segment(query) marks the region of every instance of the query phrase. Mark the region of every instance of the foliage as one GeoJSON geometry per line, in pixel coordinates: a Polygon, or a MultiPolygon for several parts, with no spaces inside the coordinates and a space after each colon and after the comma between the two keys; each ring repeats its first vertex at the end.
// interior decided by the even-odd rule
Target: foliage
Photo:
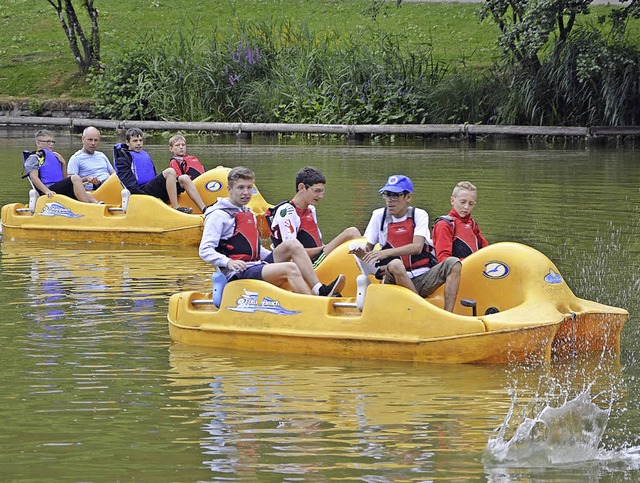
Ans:
{"type": "Polygon", "coordinates": [[[480,11],[480,19],[491,17],[498,26],[501,32],[498,43],[505,53],[519,63],[521,67],[536,70],[540,68],[540,53],[554,33],[557,41],[562,42],[568,38],[576,22],[577,16],[589,13],[589,6],[593,0],[486,0],[480,11]]]}
{"type": "Polygon", "coordinates": [[[137,54],[132,52],[122,57],[93,80],[99,114],[117,117],[154,115],[163,119],[317,123],[420,123],[426,120],[425,98],[429,88],[446,74],[446,69],[425,53],[403,53],[398,43],[389,36],[379,35],[373,39],[351,35],[320,35],[286,21],[238,23],[232,34],[225,37],[214,32],[209,39],[200,38],[191,32],[181,33],[162,39],[150,38],[140,46],[137,54]]]}

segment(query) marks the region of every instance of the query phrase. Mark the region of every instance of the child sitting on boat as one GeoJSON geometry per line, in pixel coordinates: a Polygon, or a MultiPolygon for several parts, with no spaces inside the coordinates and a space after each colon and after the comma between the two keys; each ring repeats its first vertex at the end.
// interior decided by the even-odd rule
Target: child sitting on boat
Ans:
{"type": "Polygon", "coordinates": [[[437,218],[433,228],[433,239],[438,261],[442,262],[449,257],[453,256],[461,260],[489,244],[482,234],[478,225],[471,215],[477,203],[477,187],[468,181],[461,181],[454,188],[450,200],[452,208],[448,215],[437,218]]]}
{"type": "Polygon", "coordinates": [[[196,178],[205,172],[205,170],[203,166],[197,158],[186,153],[186,138],[179,134],[172,136],[169,140],[169,151],[172,153],[172,157],[170,161],[170,167],[174,169],[178,178],[183,175],[187,175],[192,180],[196,178]]]}
{"type": "Polygon", "coordinates": [[[155,166],[149,154],[143,149],[144,143],[144,134],[139,128],[129,128],[125,135],[126,143],[119,143],[114,148],[115,167],[117,175],[126,188],[133,194],[145,194],[153,196],[171,204],[173,208],[184,213],[191,213],[193,209],[186,207],[181,207],[178,202],[178,186],[182,187],[200,210],[204,211],[206,205],[189,176],[185,175],[177,177],[173,168],[167,168],[157,175],[155,166]]]}
{"type": "Polygon", "coordinates": [[[361,237],[359,230],[354,227],[347,228],[327,244],[323,244],[322,235],[317,222],[316,205],[324,197],[326,181],[325,176],[317,168],[308,166],[298,171],[295,182],[296,186],[296,195],[289,201],[284,201],[271,208],[266,215],[271,233],[271,237],[274,248],[289,239],[298,239],[304,247],[307,253],[316,266],[332,251],[338,246],[345,242],[361,237]]]}
{"type": "Polygon", "coordinates": [[[374,211],[365,232],[366,244],[364,251],[360,250],[354,253],[368,263],[372,263],[380,267],[377,277],[382,278],[384,283],[396,284],[409,289],[423,297],[427,297],[439,287],[446,283],[444,295],[444,309],[453,312],[460,282],[461,264],[457,258],[451,257],[440,263],[436,261],[429,231],[429,217],[426,211],[409,205],[413,191],[413,182],[404,175],[394,175],[389,177],[386,184],[379,191],[387,205],[374,211]],[[373,249],[379,242],[381,249],[373,249]]]}
{"type": "Polygon", "coordinates": [[[292,292],[310,295],[332,296],[344,288],[345,278],[341,273],[333,282],[327,285],[322,284],[317,277],[309,257],[297,239],[291,239],[282,243],[271,252],[260,244],[260,238],[255,215],[247,206],[252,197],[255,177],[254,172],[245,167],[237,167],[230,170],[227,178],[229,198],[221,198],[206,210],[203,234],[199,249],[200,256],[204,261],[219,267],[229,281],[240,279],[257,279],[279,286],[287,282],[292,292]]]}

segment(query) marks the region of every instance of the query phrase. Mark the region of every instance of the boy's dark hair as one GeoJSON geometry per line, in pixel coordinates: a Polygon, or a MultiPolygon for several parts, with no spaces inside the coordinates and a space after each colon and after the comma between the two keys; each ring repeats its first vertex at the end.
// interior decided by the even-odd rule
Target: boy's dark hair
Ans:
{"type": "Polygon", "coordinates": [[[138,137],[136,136],[144,137],[144,134],[141,129],[137,128],[130,128],[125,132],[125,137],[126,141],[128,141],[133,137],[138,137]]]}
{"type": "Polygon", "coordinates": [[[326,179],[322,172],[316,168],[311,166],[306,166],[299,170],[296,176],[295,187],[296,185],[296,192],[300,183],[302,183],[307,187],[309,187],[319,183],[326,184],[326,179]]]}
{"type": "Polygon", "coordinates": [[[249,180],[255,180],[255,175],[253,171],[245,167],[239,166],[230,170],[227,178],[228,188],[232,188],[236,181],[240,179],[249,180]]]}

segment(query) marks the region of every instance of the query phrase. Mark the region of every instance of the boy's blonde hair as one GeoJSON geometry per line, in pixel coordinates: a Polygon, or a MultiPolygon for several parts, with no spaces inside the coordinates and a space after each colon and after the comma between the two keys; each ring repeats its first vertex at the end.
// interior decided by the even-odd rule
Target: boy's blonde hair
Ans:
{"type": "Polygon", "coordinates": [[[456,198],[459,192],[459,191],[463,190],[472,191],[476,191],[477,193],[477,189],[475,185],[468,181],[460,181],[454,188],[452,192],[452,197],[456,198]]]}
{"type": "Polygon", "coordinates": [[[176,142],[181,141],[185,142],[186,144],[186,139],[183,135],[179,134],[172,136],[169,140],[169,146],[172,147],[176,142]]]}

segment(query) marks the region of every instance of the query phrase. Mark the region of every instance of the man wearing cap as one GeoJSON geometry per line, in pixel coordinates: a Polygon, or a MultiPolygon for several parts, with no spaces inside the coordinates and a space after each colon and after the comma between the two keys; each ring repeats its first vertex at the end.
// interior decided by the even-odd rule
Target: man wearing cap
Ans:
{"type": "Polygon", "coordinates": [[[391,175],[384,187],[379,190],[387,206],[375,210],[364,234],[367,242],[362,258],[365,262],[372,263],[380,267],[376,276],[383,279],[383,283],[396,284],[409,289],[423,297],[427,297],[445,282],[444,309],[452,313],[458,292],[461,268],[460,260],[455,257],[450,257],[438,264],[431,242],[429,226],[429,217],[426,211],[410,206],[413,189],[413,182],[405,175],[391,175]],[[374,249],[377,243],[381,246],[379,250],[374,249]]]}

